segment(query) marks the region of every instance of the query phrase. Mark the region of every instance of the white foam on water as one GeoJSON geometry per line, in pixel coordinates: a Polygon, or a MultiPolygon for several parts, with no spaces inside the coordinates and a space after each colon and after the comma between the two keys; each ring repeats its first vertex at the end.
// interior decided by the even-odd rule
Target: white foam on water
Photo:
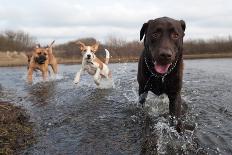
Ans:
{"type": "Polygon", "coordinates": [[[169,111],[169,100],[167,96],[168,95],[163,94],[159,96],[157,96],[151,92],[148,92],[147,99],[145,103],[145,106],[148,110],[149,115],[153,116],[157,116],[168,113],[169,111]]]}
{"type": "Polygon", "coordinates": [[[64,76],[60,74],[55,74],[57,75],[53,74],[47,79],[50,81],[55,80],[59,80],[64,79],[64,76]]]}
{"type": "Polygon", "coordinates": [[[127,99],[126,100],[130,101],[126,103],[135,104],[133,103],[140,104],[138,103],[139,99],[138,101],[139,97],[137,88],[139,87],[135,87],[139,84],[137,84],[137,80],[136,82],[132,82],[132,88],[130,89],[126,88],[128,89],[125,89],[121,88],[124,90],[120,90],[123,92],[123,96],[127,99]]]}
{"type": "Polygon", "coordinates": [[[123,92],[123,96],[129,101],[128,103],[138,102],[138,97],[137,93],[132,90],[127,90],[123,92]]]}
{"type": "Polygon", "coordinates": [[[90,82],[89,83],[87,82],[82,82],[84,81],[80,82],[77,84],[73,83],[73,87],[77,88],[81,87],[79,88],[86,87],[92,89],[96,88],[95,84],[90,82]]]}
{"type": "Polygon", "coordinates": [[[157,136],[158,134],[157,145],[157,153],[160,154],[166,154],[167,149],[167,145],[171,140],[173,136],[173,135],[177,137],[179,136],[179,135],[176,130],[172,127],[170,127],[168,123],[163,120],[160,120],[155,126],[157,136]]]}
{"type": "MultiPolygon", "coordinates": [[[[151,92],[148,92],[147,99],[145,103],[145,109],[151,117],[155,117],[152,119],[157,119],[157,123],[155,124],[154,125],[154,131],[157,136],[157,148],[158,154],[165,154],[169,153],[167,152],[170,146],[176,151],[187,152],[188,149],[194,145],[193,138],[193,132],[195,131],[186,131],[181,135],[176,131],[175,126],[170,126],[169,122],[169,118],[165,118],[161,116],[164,115],[168,115],[169,113],[169,100],[167,95],[163,94],[159,96],[156,95],[151,92]]],[[[138,94],[135,86],[130,90],[124,90],[123,94],[127,100],[131,102],[138,103],[138,94]]],[[[135,116],[131,116],[133,121],[136,121],[135,116]]]]}
{"type": "Polygon", "coordinates": [[[112,78],[108,79],[103,78],[102,80],[101,78],[100,85],[96,87],[99,89],[106,89],[115,88],[115,86],[114,82],[112,78]]]}
{"type": "Polygon", "coordinates": [[[157,136],[157,148],[158,154],[167,154],[168,149],[171,147],[176,151],[186,152],[187,154],[187,150],[192,149],[194,144],[193,137],[193,133],[194,131],[185,130],[185,132],[180,134],[176,131],[175,126],[170,126],[169,122],[169,118],[165,118],[161,116],[165,114],[165,116],[169,114],[169,101],[168,96],[164,94],[159,96],[157,96],[151,92],[148,92],[147,101],[146,99],[145,105],[145,109],[151,117],[155,117],[152,119],[157,119],[157,123],[155,124],[154,125],[154,131],[157,136]]]}
{"type": "Polygon", "coordinates": [[[94,89],[94,88],[101,89],[108,89],[115,88],[115,85],[113,79],[102,79],[100,80],[100,84],[97,86],[92,79],[85,79],[83,78],[78,84],[74,84],[73,82],[73,86],[78,88],[79,87],[86,87],[94,89]]]}
{"type": "MultiPolygon", "coordinates": [[[[62,74],[55,74],[57,75],[53,74],[52,73],[49,77],[48,75],[48,78],[45,80],[44,81],[41,75],[42,74],[37,73],[35,73],[32,78],[32,83],[33,85],[39,83],[43,82],[47,82],[52,81],[61,80],[65,78],[62,74]]],[[[22,78],[27,82],[27,75],[26,75],[22,78]]]]}
{"type": "MultiPolygon", "coordinates": [[[[176,131],[174,126],[170,126],[167,120],[163,118],[159,120],[157,124],[155,124],[155,131],[158,137],[157,140],[157,153],[160,154],[165,154],[169,153],[167,152],[170,147],[174,149],[175,151],[179,152],[183,152],[186,154],[188,154],[187,150],[189,150],[193,149],[195,144],[193,140],[193,135],[194,131],[191,131],[187,130],[183,133],[181,135],[176,131]]],[[[196,150],[191,150],[194,151],[196,150]]]]}

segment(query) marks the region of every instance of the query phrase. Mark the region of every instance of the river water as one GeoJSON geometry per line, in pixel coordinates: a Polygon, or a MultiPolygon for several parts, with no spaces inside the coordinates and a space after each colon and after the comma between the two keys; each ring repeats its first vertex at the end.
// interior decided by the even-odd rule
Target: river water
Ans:
{"type": "Polygon", "coordinates": [[[232,59],[206,59],[204,60],[185,60],[184,78],[182,96],[184,102],[182,119],[186,127],[185,133],[179,134],[168,124],[168,98],[164,95],[157,97],[150,92],[144,110],[138,103],[138,85],[136,80],[137,68],[137,63],[121,63],[108,65],[112,69],[113,81],[102,81],[102,86],[96,87],[91,76],[87,74],[82,75],[79,85],[73,85],[73,80],[76,73],[80,68],[80,65],[59,65],[59,74],[56,78],[52,77],[46,82],[41,82],[40,73],[35,73],[34,84],[30,86],[26,84],[26,67],[0,67],[0,100],[7,101],[21,106],[28,111],[32,121],[35,125],[35,134],[37,139],[36,143],[18,154],[52,155],[56,154],[105,155],[168,154],[232,154],[232,59]]]}

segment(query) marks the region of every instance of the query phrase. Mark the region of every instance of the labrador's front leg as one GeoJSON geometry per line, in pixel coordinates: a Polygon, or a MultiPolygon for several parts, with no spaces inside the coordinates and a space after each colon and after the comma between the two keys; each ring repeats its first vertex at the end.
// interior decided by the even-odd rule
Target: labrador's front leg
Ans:
{"type": "Polygon", "coordinates": [[[176,129],[178,132],[182,132],[184,130],[183,127],[181,120],[181,106],[182,102],[180,92],[179,92],[175,94],[168,94],[170,104],[169,102],[169,109],[171,117],[171,121],[173,125],[173,122],[175,116],[177,121],[176,129]]]}

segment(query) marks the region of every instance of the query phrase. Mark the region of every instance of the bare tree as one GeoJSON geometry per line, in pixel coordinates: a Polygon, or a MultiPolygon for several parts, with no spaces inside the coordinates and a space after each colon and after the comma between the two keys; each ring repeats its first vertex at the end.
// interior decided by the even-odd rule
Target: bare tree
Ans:
{"type": "Polygon", "coordinates": [[[7,50],[10,51],[26,51],[30,49],[31,47],[35,45],[36,39],[28,34],[22,31],[17,31],[17,32],[9,30],[5,30],[7,31],[2,32],[2,34],[0,34],[0,50],[3,51],[7,50]]]}

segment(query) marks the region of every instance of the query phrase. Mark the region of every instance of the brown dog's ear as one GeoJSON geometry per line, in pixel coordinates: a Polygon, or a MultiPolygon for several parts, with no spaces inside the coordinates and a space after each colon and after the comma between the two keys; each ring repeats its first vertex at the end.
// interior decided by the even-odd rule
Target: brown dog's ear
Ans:
{"type": "Polygon", "coordinates": [[[55,41],[54,39],[50,45],[48,45],[49,48],[52,47],[55,42],[55,41]]]}
{"type": "Polygon", "coordinates": [[[79,45],[80,50],[83,51],[85,46],[85,44],[80,41],[76,42],[77,45],[79,45]]]}
{"type": "Polygon", "coordinates": [[[181,26],[183,31],[185,31],[186,25],[184,20],[180,20],[181,26]]]}
{"type": "Polygon", "coordinates": [[[40,44],[37,44],[35,48],[40,48],[41,47],[40,44]]]}
{"type": "Polygon", "coordinates": [[[90,47],[92,47],[92,51],[95,52],[98,50],[99,44],[97,41],[95,44],[90,47]]]}
{"type": "Polygon", "coordinates": [[[141,41],[146,33],[148,25],[148,23],[144,23],[140,31],[140,41],[141,41]]]}
{"type": "Polygon", "coordinates": [[[28,53],[26,53],[26,55],[28,59],[28,62],[32,56],[32,54],[28,53]]]}

